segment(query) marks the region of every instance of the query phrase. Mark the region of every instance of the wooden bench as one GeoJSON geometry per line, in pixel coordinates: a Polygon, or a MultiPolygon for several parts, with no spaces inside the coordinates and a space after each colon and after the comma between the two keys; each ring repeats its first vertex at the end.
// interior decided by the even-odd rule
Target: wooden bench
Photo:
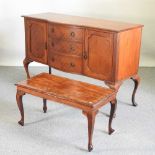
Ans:
{"type": "Polygon", "coordinates": [[[111,104],[111,108],[109,120],[109,124],[108,131],[110,135],[114,131],[111,126],[113,117],[115,111],[116,103],[116,93],[114,90],[82,82],[66,78],[48,74],[46,73],[42,73],[40,74],[35,76],[27,80],[20,82],[16,84],[17,88],[17,92],[16,96],[18,107],[20,111],[21,115],[21,119],[18,123],[23,126],[24,124],[24,110],[22,100],[22,96],[26,93],[43,98],[43,110],[45,113],[47,109],[46,100],[50,100],[63,103],[64,104],[69,105],[73,107],[81,109],[84,115],[86,115],[88,120],[88,149],[90,152],[93,148],[92,141],[93,131],[94,127],[95,117],[99,109],[107,103],[110,102],[111,104]]]}

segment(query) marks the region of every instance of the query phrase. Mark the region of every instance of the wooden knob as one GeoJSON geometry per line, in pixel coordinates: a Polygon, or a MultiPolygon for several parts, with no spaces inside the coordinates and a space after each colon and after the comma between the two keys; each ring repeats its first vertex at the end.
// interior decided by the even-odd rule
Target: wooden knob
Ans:
{"type": "Polygon", "coordinates": [[[72,37],[76,36],[75,35],[74,31],[73,33],[72,31],[70,35],[72,36],[70,37],[72,37]]]}
{"type": "Polygon", "coordinates": [[[87,53],[85,51],[83,55],[84,59],[87,59],[87,53]]]}
{"type": "Polygon", "coordinates": [[[70,65],[71,67],[75,67],[75,64],[71,62],[70,65]]]}

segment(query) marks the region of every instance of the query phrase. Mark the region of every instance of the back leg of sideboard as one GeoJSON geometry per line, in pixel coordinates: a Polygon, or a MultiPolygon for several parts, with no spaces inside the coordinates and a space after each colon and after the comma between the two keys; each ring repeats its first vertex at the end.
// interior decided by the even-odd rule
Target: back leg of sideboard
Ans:
{"type": "Polygon", "coordinates": [[[140,83],[140,77],[137,75],[134,76],[130,78],[134,81],[134,89],[132,95],[132,104],[133,106],[137,106],[137,104],[135,100],[135,95],[138,87],[140,83]]]}

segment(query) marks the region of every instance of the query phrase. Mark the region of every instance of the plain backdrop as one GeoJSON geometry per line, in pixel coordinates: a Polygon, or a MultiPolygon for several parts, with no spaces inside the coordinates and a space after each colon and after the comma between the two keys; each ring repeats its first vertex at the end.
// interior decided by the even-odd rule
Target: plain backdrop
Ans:
{"type": "MultiPolygon", "coordinates": [[[[21,65],[24,58],[25,53],[24,36],[24,25],[22,15],[45,12],[50,12],[63,13],[73,15],[84,16],[114,20],[142,24],[145,26],[143,30],[143,35],[141,51],[140,66],[155,66],[155,0],[11,0],[0,0],[0,65],[5,66],[16,66],[21,65]]],[[[41,64],[33,63],[33,65],[39,65],[41,64]]]]}

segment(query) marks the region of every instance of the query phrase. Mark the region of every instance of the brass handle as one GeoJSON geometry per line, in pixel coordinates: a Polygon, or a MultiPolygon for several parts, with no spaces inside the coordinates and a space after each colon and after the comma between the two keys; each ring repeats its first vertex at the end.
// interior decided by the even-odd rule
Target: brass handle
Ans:
{"type": "Polygon", "coordinates": [[[75,63],[74,65],[71,61],[70,65],[71,67],[75,67],[75,63]]]}
{"type": "Polygon", "coordinates": [[[70,35],[73,37],[75,36],[75,33],[73,32],[72,31],[70,35]]]}
{"type": "Polygon", "coordinates": [[[85,59],[89,58],[88,57],[86,52],[84,52],[83,57],[85,59]]]}

